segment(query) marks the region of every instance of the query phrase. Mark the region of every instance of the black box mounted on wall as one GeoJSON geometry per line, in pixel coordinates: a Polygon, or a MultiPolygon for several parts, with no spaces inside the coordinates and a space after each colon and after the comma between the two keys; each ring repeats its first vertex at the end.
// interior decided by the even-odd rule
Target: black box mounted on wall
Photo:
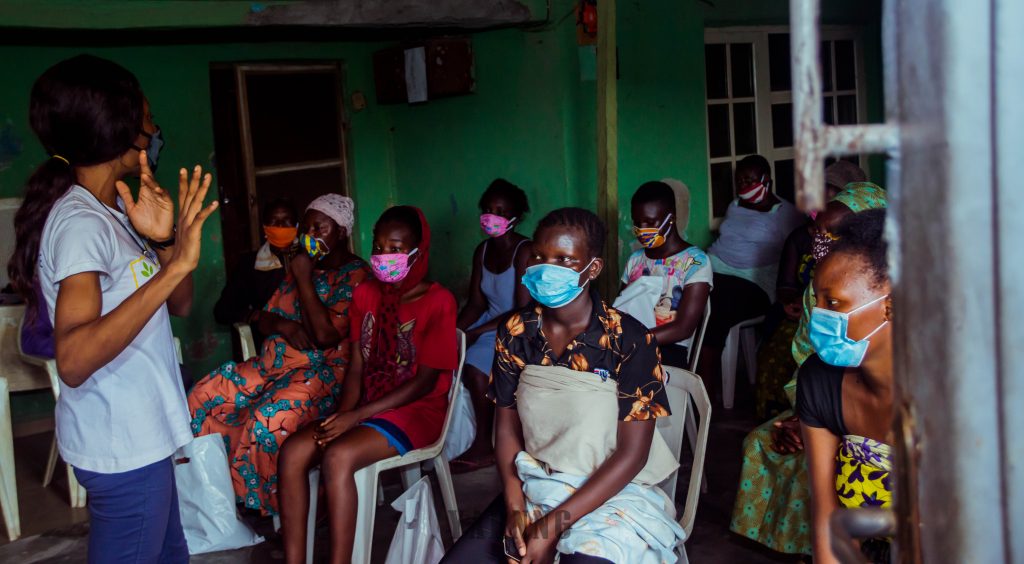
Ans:
{"type": "Polygon", "coordinates": [[[474,58],[470,39],[463,37],[450,38],[439,38],[405,44],[375,52],[373,56],[373,63],[377,103],[382,104],[415,103],[438,98],[469,94],[475,90],[474,58]],[[425,71],[421,76],[420,71],[425,71]]]}

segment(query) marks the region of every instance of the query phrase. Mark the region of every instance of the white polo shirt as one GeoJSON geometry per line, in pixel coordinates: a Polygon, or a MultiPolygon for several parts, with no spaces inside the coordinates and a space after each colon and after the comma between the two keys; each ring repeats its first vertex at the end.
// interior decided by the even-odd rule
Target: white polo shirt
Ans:
{"type": "MultiPolygon", "coordinates": [[[[120,473],[140,468],[168,457],[178,448],[191,440],[188,409],[174,347],[168,310],[165,305],[160,307],[127,348],[108,364],[98,369],[80,387],[72,388],[61,382],[56,411],[56,431],[60,453],[66,462],[80,469],[102,473],[120,473]]],[[[159,271],[159,264],[144,257],[137,242],[142,240],[134,231],[128,218],[118,210],[109,209],[84,188],[76,185],[56,202],[46,221],[41,240],[38,269],[48,313],[53,322],[59,282],[68,277],[85,272],[97,272],[100,276],[103,316],[113,310],[159,271]]]]}

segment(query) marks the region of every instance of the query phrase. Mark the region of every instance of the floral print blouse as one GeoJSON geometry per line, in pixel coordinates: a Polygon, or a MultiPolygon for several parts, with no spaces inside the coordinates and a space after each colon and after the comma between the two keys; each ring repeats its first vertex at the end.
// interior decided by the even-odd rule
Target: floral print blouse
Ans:
{"type": "Polygon", "coordinates": [[[590,374],[603,379],[612,378],[618,386],[619,419],[623,421],[648,420],[670,414],[664,383],[664,374],[656,341],[651,333],[639,321],[606,305],[595,290],[590,293],[594,306],[587,329],[570,341],[562,355],[556,358],[541,328],[542,307],[538,306],[521,310],[511,315],[497,330],[494,361],[488,395],[499,407],[514,408],[520,374],[526,365],[559,366],[590,374]]]}

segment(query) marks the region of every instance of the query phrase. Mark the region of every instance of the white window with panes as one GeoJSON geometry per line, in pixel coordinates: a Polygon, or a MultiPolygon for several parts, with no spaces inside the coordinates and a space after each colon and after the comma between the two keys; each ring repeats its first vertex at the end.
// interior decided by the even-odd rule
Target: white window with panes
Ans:
{"type": "MultiPolygon", "coordinates": [[[[735,194],[733,175],[736,163],[748,155],[761,154],[772,164],[774,182],[773,191],[780,197],[792,202],[794,198],[792,94],[791,88],[790,37],[786,27],[760,27],[756,28],[718,28],[705,30],[706,97],[710,207],[712,226],[717,228],[735,194]]],[[[829,124],[852,124],[866,122],[866,103],[861,32],[857,29],[824,27],[821,33],[821,61],[823,73],[823,120],[829,124]]],[[[852,156],[851,161],[866,167],[866,160],[852,156]]]]}

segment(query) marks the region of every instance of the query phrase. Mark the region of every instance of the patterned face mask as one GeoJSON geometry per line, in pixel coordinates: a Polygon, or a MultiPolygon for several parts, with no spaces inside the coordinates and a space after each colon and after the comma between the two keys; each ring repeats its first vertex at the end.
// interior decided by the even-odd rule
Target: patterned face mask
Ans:
{"type": "Polygon", "coordinates": [[[419,250],[414,248],[410,253],[406,254],[402,253],[380,254],[371,255],[370,259],[373,273],[378,280],[385,283],[397,283],[403,281],[408,274],[411,268],[410,260],[419,250]]]}
{"type": "Polygon", "coordinates": [[[738,193],[738,197],[742,200],[755,204],[762,202],[766,196],[768,191],[768,187],[763,174],[761,178],[757,183],[741,188],[738,193]]]}
{"type": "Polygon", "coordinates": [[[310,257],[316,260],[321,259],[330,253],[330,247],[320,238],[315,238],[307,234],[302,234],[299,239],[300,244],[310,257]]]}
{"type": "Polygon", "coordinates": [[[517,218],[507,219],[499,215],[486,213],[480,216],[481,227],[484,232],[491,237],[500,237],[510,230],[516,219],[517,218]]]}
{"type": "Polygon", "coordinates": [[[669,213],[658,228],[641,228],[634,226],[633,231],[641,246],[649,249],[653,249],[659,247],[665,243],[666,237],[662,232],[669,223],[673,215],[669,213]]]}
{"type": "Polygon", "coordinates": [[[827,232],[816,232],[813,237],[812,252],[815,261],[821,261],[830,252],[831,248],[838,239],[838,238],[827,232]]]}

